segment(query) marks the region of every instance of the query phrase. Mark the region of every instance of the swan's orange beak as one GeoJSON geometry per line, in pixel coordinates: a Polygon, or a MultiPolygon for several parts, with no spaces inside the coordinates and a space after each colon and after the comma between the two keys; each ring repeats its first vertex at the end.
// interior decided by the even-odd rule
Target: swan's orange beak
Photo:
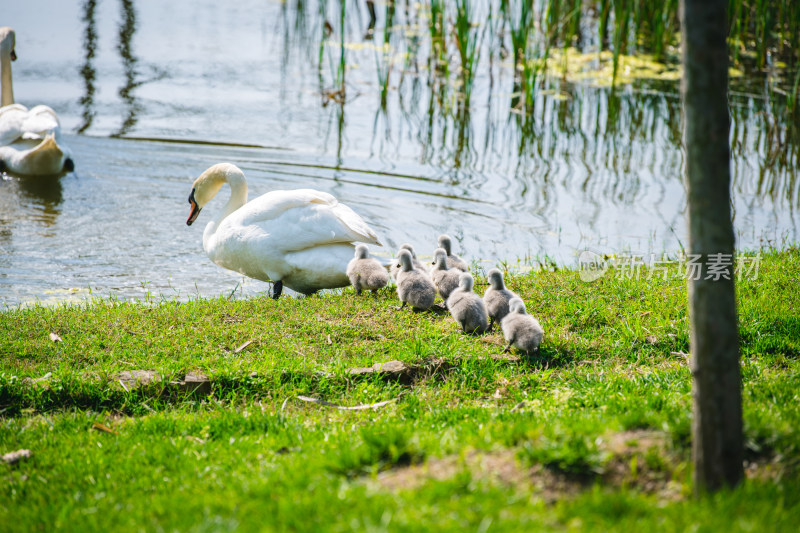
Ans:
{"type": "Polygon", "coordinates": [[[196,219],[200,212],[201,208],[199,208],[196,202],[194,197],[195,189],[193,189],[188,199],[191,209],[189,216],[187,219],[186,224],[190,226],[196,219]]]}

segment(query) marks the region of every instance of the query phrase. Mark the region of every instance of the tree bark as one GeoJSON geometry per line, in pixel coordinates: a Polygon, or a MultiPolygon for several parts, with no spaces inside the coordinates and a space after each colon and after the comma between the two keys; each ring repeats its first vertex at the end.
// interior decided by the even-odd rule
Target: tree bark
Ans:
{"type": "Polygon", "coordinates": [[[699,494],[737,485],[743,478],[743,447],[741,391],[736,305],[734,289],[734,237],[730,205],[730,177],[729,116],[727,102],[728,67],[726,0],[681,0],[681,16],[684,75],[681,88],[684,112],[685,165],[688,201],[690,264],[694,263],[698,269],[687,272],[691,327],[691,357],[694,409],[692,448],[695,480],[695,491],[699,494]]]}

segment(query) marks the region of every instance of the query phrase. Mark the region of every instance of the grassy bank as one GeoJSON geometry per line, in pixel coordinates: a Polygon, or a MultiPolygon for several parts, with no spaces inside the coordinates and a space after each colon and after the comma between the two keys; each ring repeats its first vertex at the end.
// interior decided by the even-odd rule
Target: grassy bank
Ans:
{"type": "Polygon", "coordinates": [[[299,299],[206,300],[152,305],[101,301],[78,307],[20,309],[0,312],[0,453],[30,448],[32,457],[13,466],[0,463],[0,530],[107,530],[120,528],[158,530],[406,530],[435,529],[502,530],[538,529],[793,530],[800,519],[800,404],[798,286],[800,250],[761,254],[757,280],[747,274],[738,285],[748,480],[742,488],[700,501],[691,498],[690,445],[691,404],[685,283],[679,276],[630,279],[613,272],[590,284],[571,270],[508,276],[507,285],[522,296],[547,333],[540,353],[534,357],[500,356],[504,343],[498,332],[478,337],[462,335],[448,314],[397,312],[394,293],[357,297],[351,291],[299,299]],[[132,370],[152,370],[147,385],[128,379],[132,370]],[[187,373],[209,377],[200,389],[186,386],[187,373]],[[393,360],[391,368],[352,372],[393,360]],[[371,408],[344,411],[335,406],[365,406],[389,401],[371,408]]]}

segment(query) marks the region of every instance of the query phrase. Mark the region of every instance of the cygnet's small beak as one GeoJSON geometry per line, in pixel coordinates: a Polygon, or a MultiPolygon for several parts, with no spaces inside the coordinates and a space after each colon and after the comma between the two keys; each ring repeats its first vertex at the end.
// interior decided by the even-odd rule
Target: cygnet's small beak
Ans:
{"type": "Polygon", "coordinates": [[[10,56],[11,60],[14,61],[18,58],[17,57],[15,51],[16,50],[12,50],[10,56]]]}
{"type": "Polygon", "coordinates": [[[193,189],[188,199],[191,209],[189,216],[187,219],[186,223],[189,227],[195,221],[201,210],[198,206],[196,202],[194,197],[195,189],[193,189]]]}

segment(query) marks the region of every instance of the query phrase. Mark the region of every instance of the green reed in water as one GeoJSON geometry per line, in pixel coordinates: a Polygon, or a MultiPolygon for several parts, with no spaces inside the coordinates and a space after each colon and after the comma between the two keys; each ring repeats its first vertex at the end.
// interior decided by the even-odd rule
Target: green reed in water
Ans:
{"type": "Polygon", "coordinates": [[[346,13],[346,8],[347,2],[344,0],[340,0],[340,50],[339,63],[336,76],[336,84],[339,90],[344,94],[345,88],[346,61],[345,39],[346,29],[345,25],[346,13]]]}
{"type": "MultiPolygon", "coordinates": [[[[371,47],[381,108],[386,111],[393,80],[410,103],[422,96],[430,96],[425,128],[430,135],[435,117],[443,118],[439,136],[469,137],[455,131],[469,119],[472,92],[488,78],[488,106],[499,100],[492,96],[495,80],[509,73],[514,80],[507,108],[518,120],[520,136],[534,136],[536,108],[547,101],[539,93],[554,94],[557,100],[573,98],[575,86],[588,85],[603,87],[649,79],[661,87],[680,77],[678,7],[680,1],[610,0],[430,0],[418,4],[409,0],[395,0],[383,4],[382,17],[376,17],[375,47],[371,47]]],[[[765,160],[786,169],[781,159],[795,160],[800,149],[798,92],[800,47],[800,3],[787,0],[729,0],[731,63],[743,76],[732,82],[736,90],[758,100],[757,107],[763,110],[765,150],[775,155],[765,160]],[[767,78],[765,84],[752,85],[753,76],[767,78]]],[[[320,81],[325,77],[326,94],[342,103],[346,69],[363,63],[358,44],[363,39],[353,31],[361,19],[358,0],[318,1],[321,41],[319,53],[320,81]]],[[[315,11],[307,1],[295,0],[308,14],[315,11]]]]}
{"type": "Polygon", "coordinates": [[[515,6],[512,6],[510,0],[501,0],[500,5],[502,14],[508,24],[509,34],[511,41],[515,65],[519,66],[523,63],[528,44],[528,39],[533,30],[533,10],[531,2],[514,2],[515,6]]]}
{"type": "Polygon", "coordinates": [[[446,5],[444,0],[430,0],[430,15],[428,25],[431,38],[431,51],[430,58],[432,65],[432,71],[440,73],[446,77],[449,72],[447,56],[447,36],[445,15],[446,5]]]}
{"type": "Polygon", "coordinates": [[[532,3],[528,2],[512,2],[508,0],[501,0],[500,5],[501,13],[507,26],[513,52],[516,75],[515,92],[520,94],[523,98],[512,103],[513,107],[517,108],[521,107],[523,101],[525,109],[532,109],[534,93],[539,68],[538,64],[529,52],[529,42],[533,40],[531,36],[534,30],[534,13],[532,3]]]}
{"type": "Polygon", "coordinates": [[[385,3],[385,21],[383,35],[383,42],[380,49],[376,47],[375,61],[377,70],[378,82],[380,88],[381,108],[385,110],[388,98],[389,80],[392,69],[392,55],[390,50],[395,10],[395,3],[391,0],[385,3]]]}
{"type": "Polygon", "coordinates": [[[479,44],[478,25],[474,20],[474,16],[469,0],[457,0],[453,32],[455,43],[460,57],[461,67],[460,74],[462,82],[462,92],[465,104],[469,104],[477,64],[479,56],[479,44]]]}

